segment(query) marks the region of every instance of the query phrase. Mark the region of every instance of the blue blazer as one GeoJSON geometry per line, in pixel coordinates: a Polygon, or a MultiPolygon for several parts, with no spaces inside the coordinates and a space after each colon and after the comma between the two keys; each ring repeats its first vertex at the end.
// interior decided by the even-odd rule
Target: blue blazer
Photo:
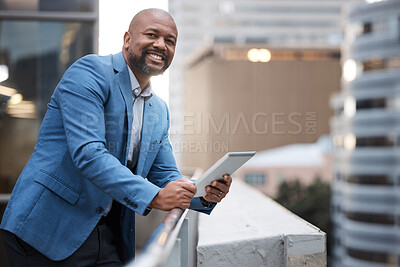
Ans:
{"type": "MultiPolygon", "coordinates": [[[[66,72],[56,88],[41,126],[34,152],[20,176],[13,190],[10,201],[5,211],[0,228],[11,232],[16,235],[52,260],[62,260],[68,257],[78,249],[96,226],[104,211],[113,199],[122,205],[120,225],[124,261],[133,257],[135,248],[134,214],[147,215],[146,208],[161,188],[171,181],[182,177],[176,166],[168,136],[169,124],[169,113],[165,102],[155,95],[145,102],[141,145],[135,175],[126,166],[131,130],[133,100],[128,70],[123,55],[119,54],[107,56],[90,55],[82,58],[73,64],[66,72]]],[[[205,209],[195,197],[190,208],[209,213],[212,209],[205,209]]]]}

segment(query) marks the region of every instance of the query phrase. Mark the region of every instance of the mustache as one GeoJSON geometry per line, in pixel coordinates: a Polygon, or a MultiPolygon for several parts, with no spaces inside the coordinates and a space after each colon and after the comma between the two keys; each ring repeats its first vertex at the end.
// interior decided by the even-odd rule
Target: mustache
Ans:
{"type": "Polygon", "coordinates": [[[166,61],[168,61],[168,56],[162,51],[155,49],[151,49],[147,48],[149,49],[145,49],[142,51],[142,55],[144,55],[150,52],[153,52],[161,54],[166,61]]]}

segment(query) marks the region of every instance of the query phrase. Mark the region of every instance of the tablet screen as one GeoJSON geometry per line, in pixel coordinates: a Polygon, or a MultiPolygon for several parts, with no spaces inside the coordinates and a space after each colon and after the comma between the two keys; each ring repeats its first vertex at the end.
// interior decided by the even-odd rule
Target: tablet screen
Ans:
{"type": "Polygon", "coordinates": [[[206,196],[205,187],[209,185],[213,180],[220,180],[224,174],[232,174],[252,157],[257,153],[254,151],[250,152],[229,152],[226,154],[196,180],[195,183],[197,190],[195,197],[206,196]]]}

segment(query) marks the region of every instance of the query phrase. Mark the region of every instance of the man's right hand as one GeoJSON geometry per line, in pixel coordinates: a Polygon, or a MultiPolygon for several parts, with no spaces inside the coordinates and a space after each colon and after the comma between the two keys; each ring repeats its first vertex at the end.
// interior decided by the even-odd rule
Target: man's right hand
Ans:
{"type": "Polygon", "coordinates": [[[185,178],[181,178],[177,180],[170,182],[163,188],[162,188],[154,198],[149,207],[155,209],[166,211],[172,210],[174,208],[178,208],[185,209],[189,208],[191,201],[196,193],[197,190],[194,183],[185,178]]]}

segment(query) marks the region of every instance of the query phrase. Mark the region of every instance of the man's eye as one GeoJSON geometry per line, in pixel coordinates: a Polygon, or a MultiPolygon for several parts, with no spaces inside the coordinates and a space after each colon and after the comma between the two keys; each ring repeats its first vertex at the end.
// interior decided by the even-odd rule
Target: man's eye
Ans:
{"type": "Polygon", "coordinates": [[[147,33],[146,35],[150,37],[155,37],[157,36],[153,33],[147,33]]]}
{"type": "Polygon", "coordinates": [[[166,40],[167,43],[174,45],[176,43],[172,40],[166,40]]]}

